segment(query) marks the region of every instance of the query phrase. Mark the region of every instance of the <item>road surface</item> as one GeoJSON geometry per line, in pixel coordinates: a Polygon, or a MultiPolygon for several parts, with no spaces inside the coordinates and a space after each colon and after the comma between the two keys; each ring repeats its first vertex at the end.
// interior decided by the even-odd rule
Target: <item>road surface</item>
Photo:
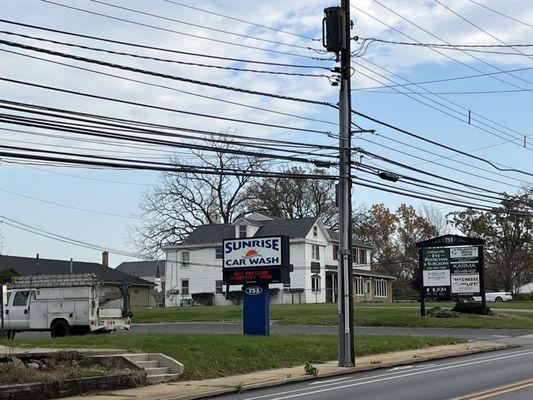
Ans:
{"type": "Polygon", "coordinates": [[[387,369],[352,374],[340,377],[320,379],[305,382],[217,397],[221,400],[284,400],[288,399],[323,400],[357,399],[372,400],[447,400],[451,399],[472,400],[490,399],[495,400],[522,400],[533,399],[533,339],[530,345],[518,349],[473,355],[387,369]]]}
{"type": "MultiPolygon", "coordinates": [[[[424,328],[384,327],[356,327],[356,334],[363,335],[407,335],[448,336],[462,338],[469,340],[499,340],[519,337],[524,335],[533,334],[533,330],[515,329],[490,329],[424,328]]],[[[167,323],[133,324],[131,332],[155,333],[196,334],[242,334],[242,322],[174,322],[167,323]]],[[[294,326],[273,325],[270,333],[316,334],[325,335],[338,335],[338,328],[334,326],[294,326]]],[[[17,338],[45,338],[50,336],[48,332],[28,332],[17,334],[17,338]]]]}

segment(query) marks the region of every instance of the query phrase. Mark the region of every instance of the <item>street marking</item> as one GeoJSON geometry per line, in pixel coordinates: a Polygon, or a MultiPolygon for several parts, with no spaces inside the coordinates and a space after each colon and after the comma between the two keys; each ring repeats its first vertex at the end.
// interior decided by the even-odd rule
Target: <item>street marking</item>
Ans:
{"type": "Polygon", "coordinates": [[[350,377],[344,377],[342,378],[332,379],[328,380],[318,381],[309,383],[309,385],[313,385],[324,384],[334,382],[338,382],[338,381],[350,379],[350,377]]]}
{"type": "Polygon", "coordinates": [[[386,371],[400,371],[410,369],[416,369],[427,368],[437,365],[435,364],[428,364],[426,365],[412,365],[400,366],[389,369],[386,371]]]}
{"type": "Polygon", "coordinates": [[[508,338],[512,336],[508,335],[492,335],[492,337],[501,338],[508,338]]]}
{"type": "Polygon", "coordinates": [[[528,380],[521,381],[506,385],[473,394],[468,395],[460,397],[457,397],[451,400],[481,400],[486,399],[503,394],[513,392],[524,389],[529,387],[533,387],[533,379],[526,379],[528,380]]]}
{"type": "Polygon", "coordinates": [[[382,375],[376,379],[372,379],[376,377],[357,379],[360,381],[366,379],[371,379],[366,381],[346,384],[339,386],[326,388],[310,391],[303,393],[292,394],[280,397],[272,397],[275,396],[307,390],[309,388],[277,393],[261,396],[248,398],[245,400],[253,400],[261,398],[271,397],[271,400],[282,400],[307,395],[315,394],[330,391],[343,389],[351,387],[397,379],[435,372],[464,366],[476,365],[477,364],[524,356],[533,354],[533,351],[525,351],[523,352],[516,352],[498,357],[484,359],[480,359],[476,361],[469,361],[461,363],[454,363],[456,365],[451,365],[452,363],[438,368],[407,373],[403,375],[395,375],[394,373],[388,374],[393,376],[382,375]]]}
{"type": "MultiPolygon", "coordinates": [[[[308,388],[302,388],[300,389],[294,389],[289,391],[274,393],[248,398],[245,400],[252,400],[261,399],[273,396],[278,395],[293,393],[308,390],[308,388]]],[[[369,379],[374,379],[377,377],[389,376],[393,376],[403,372],[404,371],[395,371],[397,372],[384,373],[374,376],[353,379],[347,382],[354,382],[363,381],[369,379]]],[[[471,359],[470,361],[485,360],[489,361],[496,357],[501,357],[497,355],[491,354],[471,359]]],[[[514,352],[505,354],[520,355],[524,353],[529,354],[531,350],[519,350],[514,352]]],[[[463,361],[453,361],[445,363],[437,364],[439,365],[451,365],[451,366],[459,364],[464,363],[464,359],[463,361]]],[[[322,386],[316,386],[319,387],[324,387],[333,385],[336,383],[326,383],[323,381],[319,381],[315,383],[322,386]]],[[[425,364],[420,366],[419,370],[432,367],[436,365],[436,364],[425,364]]],[[[353,374],[365,372],[370,372],[368,371],[357,371],[353,374]]],[[[174,399],[174,397],[166,399],[161,400],[170,400],[174,399]]],[[[349,380],[349,377],[345,378],[349,380]]]]}

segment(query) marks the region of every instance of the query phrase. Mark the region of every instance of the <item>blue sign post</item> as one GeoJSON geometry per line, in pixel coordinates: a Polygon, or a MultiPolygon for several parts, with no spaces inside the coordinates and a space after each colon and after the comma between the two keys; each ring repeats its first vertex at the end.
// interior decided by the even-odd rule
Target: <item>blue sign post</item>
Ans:
{"type": "Polygon", "coordinates": [[[223,282],[227,287],[228,294],[230,285],[241,285],[243,292],[243,334],[248,335],[262,335],[266,336],[270,335],[269,290],[269,284],[274,283],[289,284],[291,270],[289,248],[289,236],[279,236],[227,239],[223,241],[223,282]]]}
{"type": "Polygon", "coordinates": [[[244,294],[243,299],[243,334],[248,335],[261,335],[266,336],[270,335],[269,298],[269,284],[245,284],[243,287],[244,294]]]}

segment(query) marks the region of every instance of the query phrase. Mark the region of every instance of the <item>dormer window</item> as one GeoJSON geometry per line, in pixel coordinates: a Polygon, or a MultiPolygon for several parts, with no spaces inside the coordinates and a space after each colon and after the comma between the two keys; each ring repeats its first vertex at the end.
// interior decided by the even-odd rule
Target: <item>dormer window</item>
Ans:
{"type": "Polygon", "coordinates": [[[238,237],[241,238],[246,238],[247,236],[247,226],[245,225],[239,225],[239,228],[238,233],[239,231],[238,237]]]}

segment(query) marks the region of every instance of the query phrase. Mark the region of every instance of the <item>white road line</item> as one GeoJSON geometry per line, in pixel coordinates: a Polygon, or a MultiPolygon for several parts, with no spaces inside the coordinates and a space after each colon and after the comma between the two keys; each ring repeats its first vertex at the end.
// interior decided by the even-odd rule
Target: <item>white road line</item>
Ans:
{"type": "Polygon", "coordinates": [[[492,337],[501,338],[508,338],[512,336],[508,335],[492,335],[492,337]]]}
{"type": "Polygon", "coordinates": [[[350,377],[345,377],[341,378],[327,380],[323,380],[309,383],[309,385],[321,385],[333,382],[338,382],[338,381],[350,379],[350,377]]]}
{"type": "Polygon", "coordinates": [[[370,380],[363,382],[358,382],[335,387],[326,388],[312,391],[280,397],[274,397],[270,400],[283,400],[296,397],[320,393],[337,390],[358,386],[380,382],[396,379],[399,379],[424,374],[460,367],[473,365],[488,362],[496,361],[504,359],[518,357],[533,354],[533,350],[528,352],[520,354],[513,354],[491,359],[471,362],[466,362],[462,364],[445,366],[429,370],[420,371],[408,373],[403,375],[399,375],[370,380]]]}
{"type": "MultiPolygon", "coordinates": [[[[468,363],[477,362],[488,362],[514,356],[527,355],[533,353],[531,350],[520,350],[510,353],[506,353],[506,355],[502,356],[491,354],[491,355],[474,358],[468,361],[468,363]]],[[[379,379],[386,377],[394,378],[400,374],[405,373],[405,371],[397,371],[395,372],[385,373],[375,376],[352,379],[342,383],[357,382],[368,380],[372,381],[379,377],[379,379]]],[[[246,400],[256,400],[281,395],[301,392],[311,389],[309,388],[303,388],[299,389],[295,389],[287,391],[246,398],[246,400]]],[[[327,381],[318,381],[313,383],[319,385],[312,389],[330,386],[336,384],[332,379],[327,381]]],[[[460,361],[454,361],[438,365],[440,366],[448,366],[450,367],[466,365],[464,360],[460,361]]],[[[423,373],[425,369],[434,367],[437,364],[428,364],[419,367],[416,373],[423,373]]],[[[343,381],[349,379],[347,376],[343,381]]],[[[434,371],[432,370],[427,372],[434,371]]]]}

